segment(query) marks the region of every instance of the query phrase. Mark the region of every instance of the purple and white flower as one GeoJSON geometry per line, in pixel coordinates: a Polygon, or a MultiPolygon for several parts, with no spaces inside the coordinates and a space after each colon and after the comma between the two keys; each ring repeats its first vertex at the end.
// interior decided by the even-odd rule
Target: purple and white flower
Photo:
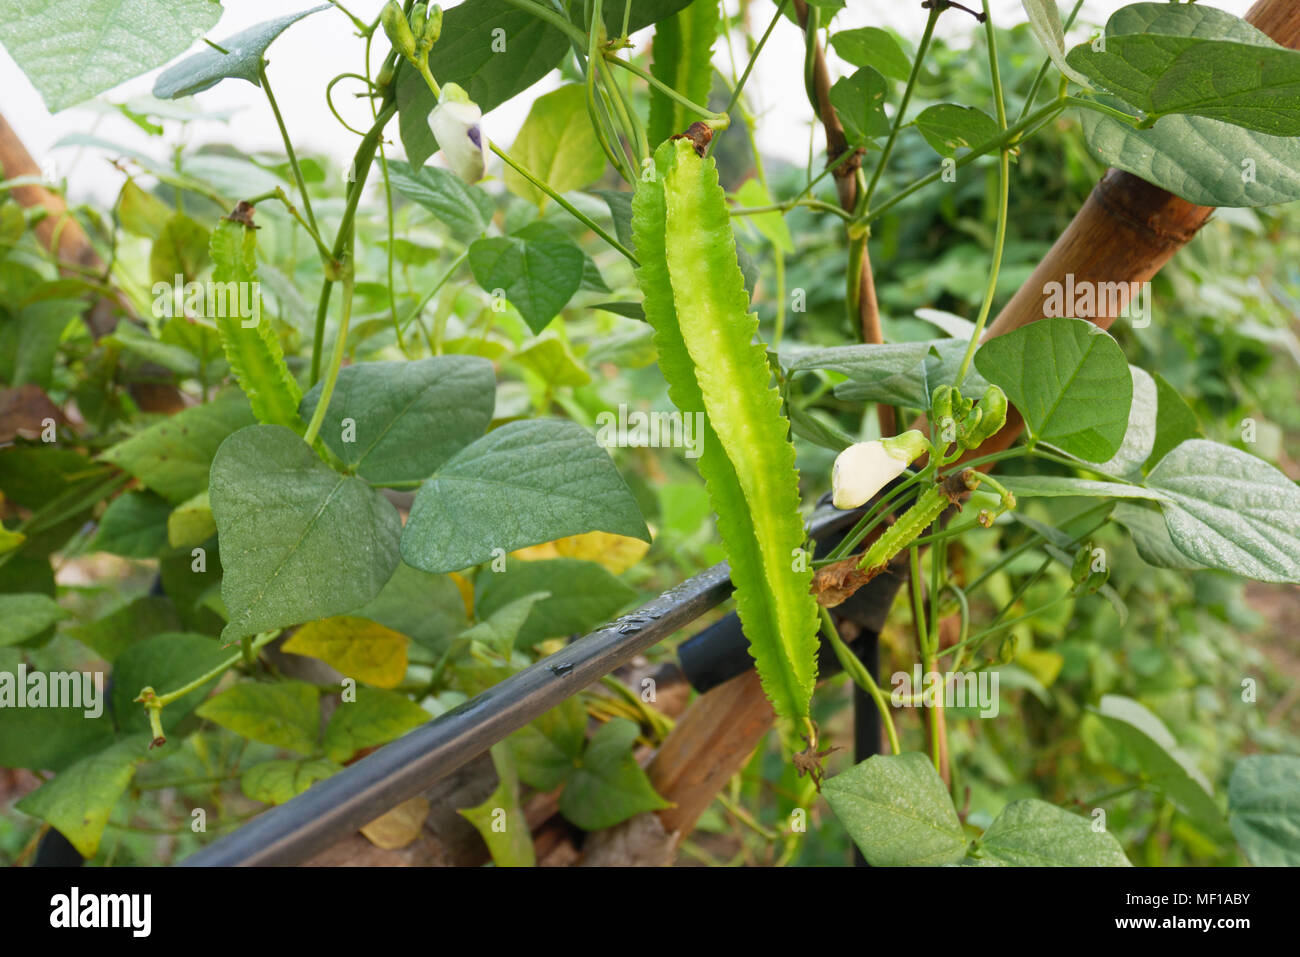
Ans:
{"type": "Polygon", "coordinates": [[[439,102],[430,115],[429,124],[449,168],[466,183],[474,184],[482,178],[486,167],[487,143],[480,126],[482,117],[481,110],[457,84],[447,83],[442,88],[439,102]]]}

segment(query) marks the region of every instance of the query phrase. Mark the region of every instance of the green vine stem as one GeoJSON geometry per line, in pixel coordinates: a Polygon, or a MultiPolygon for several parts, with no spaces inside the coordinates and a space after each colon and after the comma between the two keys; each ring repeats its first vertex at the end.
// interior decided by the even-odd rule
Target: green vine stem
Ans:
{"type": "Polygon", "coordinates": [[[342,311],[330,364],[317,405],[303,438],[308,445],[312,445],[317,438],[332,396],[346,351],[346,343],[352,310],[355,279],[353,264],[349,255],[349,260],[344,264],[342,311]]]}
{"type": "Polygon", "coordinates": [[[845,537],[829,552],[824,561],[828,564],[849,554],[884,518],[890,510],[890,506],[910,489],[929,478],[933,471],[928,468],[917,473],[906,473],[906,478],[877,501],[863,516],[845,537]]]}
{"type": "Polygon", "coordinates": [[[259,66],[259,75],[261,83],[281,135],[293,176],[301,197],[304,211],[318,245],[322,245],[319,240],[317,223],[312,207],[305,181],[296,153],[268,79],[264,60],[259,66]]]}
{"type": "Polygon", "coordinates": [[[801,197],[791,200],[754,207],[736,207],[731,209],[731,215],[737,217],[751,216],[769,212],[775,212],[786,213],[796,207],[803,207],[818,211],[832,214],[846,221],[851,221],[853,215],[833,204],[817,199],[801,197]]]}
{"type": "MultiPolygon", "coordinates": [[[[1008,147],[1002,147],[999,156],[999,185],[997,214],[992,259],[988,280],[975,326],[953,383],[954,388],[960,386],[966,375],[984,332],[990,314],[1004,252],[1009,202],[1010,158],[1008,147]]],[[[1008,127],[1004,94],[1001,81],[995,30],[990,13],[988,0],[983,0],[984,22],[988,46],[991,80],[994,92],[997,123],[1004,135],[1008,127]]]]}
{"type": "Polygon", "coordinates": [[[607,51],[603,55],[608,62],[631,72],[645,81],[669,98],[700,116],[711,129],[718,130],[726,129],[731,121],[726,113],[716,113],[690,100],[640,67],[607,51]]]}
{"type": "MultiPolygon", "coordinates": [[[[754,159],[755,177],[770,198],[771,191],[756,137],[755,120],[742,97],[743,88],[762,48],[789,0],[781,0],[772,21],[758,43],[753,46],[743,75],[737,78],[735,59],[729,37],[732,20],[724,14],[724,29],[728,36],[726,45],[731,68],[732,80],[728,105],[725,111],[728,116],[738,114],[754,159]]],[[[778,244],[772,243],[772,251],[776,283],[775,315],[772,345],[778,349],[784,336],[786,315],[785,268],[785,254],[778,244]]],[[[710,155],[718,137],[712,137],[706,147],[706,156],[710,155]]],[[[734,210],[728,210],[731,215],[735,215],[734,210]]]]}
{"type": "MultiPolygon", "coordinates": [[[[722,114],[729,116],[740,100],[744,88],[756,63],[758,57],[772,32],[784,13],[789,0],[779,0],[777,7],[769,24],[752,51],[744,70],[732,89],[728,104],[722,114]]],[[[707,148],[711,151],[713,145],[712,140],[707,148]]],[[[755,151],[756,159],[759,154],[755,151]]]]}
{"type": "MultiPolygon", "coordinates": [[[[953,168],[960,169],[982,156],[999,149],[1012,146],[1019,142],[1025,132],[1061,112],[1066,105],[1063,99],[1059,98],[1009,127],[1002,133],[973,148],[955,161],[953,168]]],[[[943,173],[943,169],[939,169],[915,180],[877,207],[866,211],[855,218],[851,228],[864,228],[917,191],[939,180],[943,173]]]]}
{"type": "Polygon", "coordinates": [[[1069,95],[1062,98],[1064,103],[1100,113],[1134,128],[1144,128],[1154,124],[1156,117],[1152,115],[1144,118],[1139,118],[1094,100],[1083,97],[1069,95]]]}
{"type": "Polygon", "coordinates": [[[930,8],[928,17],[904,91],[894,118],[894,122],[866,190],[860,194],[855,211],[856,215],[860,217],[868,210],[876,188],[887,164],[904,121],[905,115],[918,79],[925,56],[932,38],[937,21],[946,5],[936,2],[930,8]]]}
{"type": "Polygon", "coordinates": [[[645,129],[632,103],[614,76],[607,61],[598,57],[597,66],[607,96],[615,107],[615,112],[637,159],[642,162],[651,155],[651,149],[645,129]]]}
{"type": "Polygon", "coordinates": [[[863,663],[843,641],[840,636],[828,609],[819,605],[822,632],[830,643],[842,667],[851,680],[872,698],[881,716],[893,755],[901,753],[900,743],[893,720],[889,704],[875,680],[863,663]]]}
{"type": "Polygon", "coordinates": [[[492,151],[530,183],[545,193],[559,205],[616,250],[628,259],[633,266],[639,265],[635,255],[598,224],[566,200],[553,189],[516,161],[493,142],[489,140],[488,145],[492,151]]]}
{"type": "MultiPolygon", "coordinates": [[[[348,246],[359,202],[385,126],[397,113],[396,102],[390,101],[385,103],[357,150],[352,165],[351,178],[344,211],[331,255],[334,265],[340,263],[348,246]]],[[[327,270],[317,305],[312,351],[310,386],[319,380],[325,327],[333,286],[338,277],[337,266],[327,270]]]]}
{"type": "MultiPolygon", "coordinates": [[[[945,656],[969,648],[977,648],[990,637],[1019,623],[1032,618],[1053,607],[1078,597],[1074,592],[1067,592],[1031,611],[1011,619],[1001,621],[972,635],[963,642],[954,645],[944,650],[945,656]]],[[[1050,564],[1050,558],[1045,561],[1050,564]]]]}
{"type": "Polygon", "coordinates": [[[348,10],[337,0],[328,0],[329,3],[350,19],[360,35],[368,38],[373,32],[378,23],[378,19],[376,19],[375,24],[368,25],[362,21],[348,10]]]}
{"type": "MultiPolygon", "coordinates": [[[[1017,120],[1022,120],[1029,113],[1041,87],[1052,67],[1053,62],[1050,57],[1045,57],[1032,83],[1017,120]]],[[[1084,0],[1077,0],[1063,25],[1063,30],[1069,31],[1083,5],[1084,0]]]]}
{"type": "Polygon", "coordinates": [[[509,5],[526,12],[544,21],[558,29],[575,42],[585,46],[587,39],[587,35],[559,13],[533,0],[505,0],[509,5]]]}
{"type": "Polygon", "coordinates": [[[281,202],[289,213],[308,233],[315,245],[324,265],[328,268],[333,262],[333,257],[330,249],[325,245],[314,223],[308,223],[293,204],[282,187],[278,186],[271,190],[254,196],[244,201],[255,207],[260,201],[275,200],[281,202]]]}
{"type": "MultiPolygon", "coordinates": [[[[149,747],[159,747],[167,742],[161,724],[161,713],[165,706],[219,677],[243,659],[246,651],[242,648],[215,667],[180,687],[166,694],[158,695],[152,687],[144,687],[134,701],[143,704],[148,715],[154,739],[149,747]]],[[[247,647],[254,653],[280,635],[279,629],[258,634],[247,643],[247,647]]]]}
{"type": "Polygon", "coordinates": [[[600,140],[602,147],[626,182],[634,182],[637,160],[635,155],[623,156],[624,144],[614,127],[614,119],[622,126],[625,139],[632,154],[639,152],[636,135],[622,103],[617,103],[603,78],[608,72],[608,66],[602,62],[600,46],[604,38],[603,0],[595,0],[591,13],[589,34],[587,40],[584,78],[588,108],[595,128],[601,130],[600,140]],[[599,76],[602,80],[601,86],[602,94],[598,102],[596,82],[599,76]]]}

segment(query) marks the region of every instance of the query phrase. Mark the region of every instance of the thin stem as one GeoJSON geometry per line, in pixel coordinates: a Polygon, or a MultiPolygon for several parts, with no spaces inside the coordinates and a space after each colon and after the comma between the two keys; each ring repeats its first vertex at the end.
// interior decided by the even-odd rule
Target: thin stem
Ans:
{"type": "MultiPolygon", "coordinates": [[[[150,706],[159,709],[193,691],[201,687],[213,679],[219,677],[241,660],[244,654],[242,648],[215,667],[179,688],[164,695],[157,696],[150,706]]],[[[250,647],[255,652],[276,638],[280,632],[276,630],[258,634],[250,643],[250,647]]]]}
{"type": "Polygon", "coordinates": [[[976,519],[972,521],[944,528],[937,532],[919,537],[913,541],[918,546],[936,543],[959,537],[966,532],[978,528],[984,527],[976,519]]]}
{"type": "Polygon", "coordinates": [[[512,158],[493,142],[489,141],[489,148],[531,184],[545,193],[564,209],[581,222],[623,255],[635,266],[640,264],[633,253],[600,226],[566,200],[548,185],[512,158]]]}
{"type": "Polygon", "coordinates": [[[845,537],[827,554],[826,563],[837,560],[849,554],[882,519],[887,512],[890,504],[923,478],[927,473],[923,471],[911,475],[876,502],[845,537]]]}
{"type": "Polygon", "coordinates": [[[929,635],[925,616],[918,546],[914,542],[909,548],[909,563],[912,609],[919,653],[923,660],[929,660],[929,635]]]}
{"type": "Polygon", "coordinates": [[[735,207],[730,210],[730,215],[740,217],[772,212],[787,213],[795,207],[800,206],[832,214],[844,220],[848,221],[852,219],[851,214],[846,212],[836,205],[819,200],[808,198],[797,198],[789,201],[753,207],[735,207]]]}
{"type": "Polygon", "coordinates": [[[390,313],[394,328],[398,348],[405,354],[406,350],[403,340],[401,325],[397,314],[394,275],[394,258],[395,232],[393,198],[385,151],[381,142],[379,146],[380,167],[383,178],[387,211],[387,250],[386,261],[387,285],[390,313]]]}
{"type": "Polygon", "coordinates": [[[621,105],[614,102],[607,89],[602,89],[599,105],[595,80],[605,72],[601,67],[600,43],[603,37],[603,0],[595,0],[595,6],[591,13],[590,27],[587,39],[585,69],[585,88],[588,110],[595,127],[603,129],[603,136],[599,139],[607,156],[626,181],[632,182],[636,166],[635,157],[623,155],[624,143],[614,126],[615,120],[623,126],[628,149],[636,152],[636,142],[626,115],[619,116],[616,111],[621,105]]]}
{"type": "Polygon", "coordinates": [[[426,58],[418,58],[414,61],[411,61],[423,78],[436,100],[441,100],[441,94],[440,86],[432,75],[428,66],[426,58]]]}
{"type": "Polygon", "coordinates": [[[607,97],[614,107],[615,115],[623,129],[625,137],[637,158],[643,160],[650,155],[648,137],[634,108],[622,88],[617,82],[612,71],[603,59],[598,57],[595,62],[607,97]],[[613,96],[608,93],[612,87],[613,96]]]}
{"type": "Polygon", "coordinates": [[[1004,251],[1008,213],[1010,166],[1009,151],[1004,149],[999,156],[999,186],[997,219],[990,271],[979,315],[961,364],[953,382],[954,387],[961,386],[984,332],[995,294],[1004,251]]]}
{"type": "Polygon", "coordinates": [[[860,195],[854,212],[859,216],[870,209],[870,202],[889,159],[902,126],[910,100],[919,76],[924,58],[932,37],[939,16],[944,8],[943,4],[936,3],[931,6],[924,30],[891,130],[866,191],[860,195]]]}
{"type": "Polygon", "coordinates": [[[855,684],[868,694],[875,703],[884,724],[892,753],[896,755],[901,753],[901,747],[888,703],[874,678],[864,664],[843,641],[827,608],[819,605],[822,632],[830,643],[835,654],[845,672],[855,684]]]}
{"type": "Polygon", "coordinates": [[[1078,471],[1083,471],[1102,476],[1104,481],[1140,487],[1141,483],[1100,471],[1096,466],[1080,460],[1069,458],[1043,449],[1035,445],[1031,444],[1028,449],[1030,455],[1068,467],[1078,471]]]}
{"type": "Polygon", "coordinates": [[[989,62],[991,81],[995,99],[996,117],[999,129],[1005,131],[1008,126],[1004,92],[1001,81],[995,30],[990,11],[988,0],[982,0],[984,13],[984,24],[988,49],[989,62]]]}
{"type": "Polygon", "coordinates": [[[282,187],[277,186],[275,189],[246,200],[250,205],[255,205],[260,202],[268,200],[276,200],[282,203],[288,212],[308,233],[315,244],[323,263],[327,266],[333,261],[331,251],[324,243],[314,223],[308,223],[290,201],[282,187]]]}
{"type": "Polygon", "coordinates": [[[309,445],[313,445],[323,423],[324,417],[330,402],[346,350],[346,340],[351,317],[355,279],[352,262],[346,263],[343,281],[342,312],[330,364],[315,411],[304,435],[304,441],[309,445]]]}
{"type": "Polygon", "coordinates": [[[1076,597],[1072,591],[1066,593],[1025,614],[1000,622],[969,637],[965,642],[954,645],[944,651],[945,655],[953,653],[967,646],[977,646],[993,635],[1026,620],[1032,618],[1053,607],[1076,597]]]}
{"type": "MultiPolygon", "coordinates": [[[[938,641],[938,631],[940,620],[940,596],[946,563],[947,551],[946,547],[935,547],[930,549],[929,553],[931,569],[930,591],[929,598],[929,620],[935,633],[933,637],[933,644],[937,649],[938,641]]],[[[937,520],[935,526],[942,527],[941,520],[937,520]]]]}
{"type": "MultiPolygon", "coordinates": [[[[468,251],[461,252],[421,301],[412,314],[412,321],[419,317],[429,302],[441,289],[467,258],[468,251]]],[[[436,354],[438,350],[430,340],[430,349],[436,354]]],[[[421,482],[416,482],[415,486],[421,484],[421,482]]]]}
{"type": "MultiPolygon", "coordinates": [[[[1023,120],[1030,110],[1045,79],[1053,64],[1051,57],[1045,57],[1034,79],[1017,120],[1023,120]]],[[[1075,5],[1064,23],[1063,30],[1069,30],[1077,16],[1085,0],[1076,0],[1075,5]]]]}
{"type": "Polygon", "coordinates": [[[635,181],[635,174],[622,151],[622,146],[612,121],[607,113],[608,107],[602,98],[597,96],[594,73],[589,57],[586,62],[585,89],[588,113],[600,147],[621,178],[630,183],[635,181]]]}
{"type": "Polygon", "coordinates": [[[986,464],[1024,456],[1029,453],[1029,447],[1021,445],[964,462],[958,464],[946,474],[967,469],[973,469],[986,464]]]}
{"type": "Polygon", "coordinates": [[[772,19],[753,50],[746,66],[734,88],[724,113],[729,115],[737,103],[756,63],[758,57],[772,32],[783,14],[789,0],[780,0],[772,19]]]}
{"type": "Polygon", "coordinates": [[[504,0],[510,5],[526,12],[560,30],[576,43],[585,45],[587,41],[587,35],[558,13],[532,0],[504,0]]]}
{"type": "Polygon", "coordinates": [[[328,0],[329,3],[349,18],[357,29],[360,35],[368,37],[373,30],[373,27],[368,25],[349,11],[337,0],[328,0]]]}
{"type": "Polygon", "coordinates": [[[1080,802],[1084,807],[1093,806],[1144,789],[1146,784],[1143,780],[1125,786],[1102,793],[1080,802]]]}
{"type": "MultiPolygon", "coordinates": [[[[383,129],[387,123],[397,112],[396,102],[389,102],[384,105],[371,128],[363,139],[354,157],[352,167],[352,178],[343,215],[332,252],[333,263],[341,261],[348,244],[356,213],[368,174],[374,158],[383,129]]],[[[310,384],[314,385],[319,378],[324,332],[333,285],[337,277],[331,274],[332,270],[328,270],[317,304],[312,352],[310,384]]]]}
{"type": "Polygon", "coordinates": [[[1094,100],[1083,97],[1069,95],[1062,98],[1061,102],[1071,105],[1101,113],[1135,128],[1139,128],[1142,122],[1139,118],[1094,100]]]}
{"type": "MultiPolygon", "coordinates": [[[[955,160],[952,168],[962,168],[981,156],[1015,143],[1024,131],[1064,110],[1064,104],[1058,99],[1013,125],[1004,132],[980,145],[955,160]]],[[[866,226],[919,190],[939,179],[944,171],[937,170],[914,181],[877,207],[867,211],[854,220],[854,227],[866,226]]]]}
{"type": "MultiPolygon", "coordinates": [[[[867,231],[855,232],[850,228],[849,233],[848,266],[846,273],[846,303],[849,320],[856,326],[860,311],[862,288],[862,277],[863,267],[867,260],[867,231]]],[[[867,338],[864,333],[863,338],[867,338]]]]}
{"type": "Polygon", "coordinates": [[[343,73],[332,78],[325,88],[325,95],[327,107],[335,118],[344,128],[358,136],[364,136],[366,131],[356,129],[345,121],[334,105],[332,99],[332,93],[334,86],[346,79],[361,79],[373,88],[373,84],[368,79],[358,74],[350,73],[343,73]]]}
{"type": "Polygon", "coordinates": [[[259,74],[263,88],[280,132],[293,175],[302,200],[304,211],[313,233],[318,233],[319,229],[298,159],[276,100],[273,94],[264,63],[259,66],[259,74]]]}
{"type": "MultiPolygon", "coordinates": [[[[969,342],[953,383],[954,389],[962,383],[981,340],[991,311],[1004,251],[1008,213],[1010,166],[1009,150],[1004,147],[999,155],[999,186],[997,216],[991,267],[980,311],[969,342]]],[[[983,0],[991,79],[994,92],[998,127],[1004,134],[1007,129],[1007,117],[1000,73],[995,30],[990,13],[988,0],[983,0]]]]}
{"type": "Polygon", "coordinates": [[[622,27],[619,40],[624,43],[628,40],[628,36],[630,19],[630,13],[632,5],[632,0],[624,0],[624,7],[622,27]]]}
{"type": "MultiPolygon", "coordinates": [[[[378,147],[385,197],[387,232],[386,273],[390,313],[399,350],[406,354],[402,331],[397,312],[394,275],[395,245],[395,231],[393,195],[384,145],[381,137],[378,147]]],[[[367,32],[365,45],[366,81],[369,86],[374,87],[370,77],[370,50],[373,37],[373,32],[367,32]]],[[[372,121],[377,118],[378,112],[371,97],[372,121]]]]}
{"type": "Polygon", "coordinates": [[[637,75],[666,96],[705,119],[715,128],[726,128],[728,118],[726,114],[719,114],[697,104],[640,67],[607,51],[603,54],[606,61],[623,68],[637,75]]]}

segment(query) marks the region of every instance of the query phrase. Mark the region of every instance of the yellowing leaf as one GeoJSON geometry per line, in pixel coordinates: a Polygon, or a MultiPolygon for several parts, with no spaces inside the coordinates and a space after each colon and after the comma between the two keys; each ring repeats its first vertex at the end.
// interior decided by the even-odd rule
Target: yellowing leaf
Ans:
{"type": "Polygon", "coordinates": [[[360,829],[361,833],[374,845],[385,850],[396,850],[411,844],[420,834],[431,807],[430,803],[425,797],[417,796],[399,805],[360,829]]]}
{"type": "Polygon", "coordinates": [[[519,549],[511,553],[509,557],[527,561],[534,561],[547,560],[561,557],[555,541],[551,541],[519,549]]]}
{"type": "Polygon", "coordinates": [[[600,531],[594,531],[584,534],[565,537],[552,543],[559,557],[583,559],[598,563],[613,574],[618,575],[637,564],[649,550],[650,543],[629,537],[600,531]]]}
{"type": "Polygon", "coordinates": [[[460,574],[456,572],[450,572],[449,577],[456,586],[460,593],[465,606],[466,616],[472,619],[474,610],[474,586],[470,581],[460,574]]]}
{"type": "Polygon", "coordinates": [[[137,735],[125,738],[102,750],[84,757],[23,798],[16,806],[19,810],[46,821],[64,835],[84,858],[92,858],[98,853],[100,841],[113,809],[130,784],[137,764],[143,760],[146,737],[137,735]]]}
{"type": "Polygon", "coordinates": [[[189,548],[201,544],[217,532],[207,490],[178,505],[170,514],[167,523],[168,544],[175,548],[189,548]]]}
{"type": "Polygon", "coordinates": [[[367,619],[339,616],[309,623],[298,630],[283,647],[284,651],[316,658],[326,662],[344,675],[380,688],[393,688],[401,682],[406,673],[408,637],[367,619]]]}
{"type": "Polygon", "coordinates": [[[487,845],[493,861],[498,867],[519,866],[535,866],[536,858],[530,830],[519,797],[519,780],[514,758],[509,746],[504,742],[494,745],[490,752],[496,769],[499,783],[493,793],[479,806],[458,810],[478,831],[487,845]]]}
{"type": "Polygon", "coordinates": [[[9,530],[0,525],[0,556],[17,548],[26,540],[26,536],[22,533],[9,530]]]}
{"type": "Polygon", "coordinates": [[[297,760],[272,760],[254,766],[245,771],[241,779],[241,789],[247,798],[265,803],[276,805],[286,803],[305,791],[318,780],[326,779],[342,769],[338,764],[323,758],[312,758],[297,760]]]}
{"type": "Polygon", "coordinates": [[[1016,656],[1016,663],[1028,671],[1045,687],[1050,687],[1059,675],[1064,665],[1064,657],[1057,652],[1041,650],[1027,649],[1019,652],[1016,656]]]}
{"type": "Polygon", "coordinates": [[[600,531],[591,531],[520,549],[510,553],[510,558],[528,561],[540,561],[558,558],[574,558],[593,562],[599,564],[612,574],[621,574],[641,560],[650,548],[650,543],[626,536],[600,531]]]}

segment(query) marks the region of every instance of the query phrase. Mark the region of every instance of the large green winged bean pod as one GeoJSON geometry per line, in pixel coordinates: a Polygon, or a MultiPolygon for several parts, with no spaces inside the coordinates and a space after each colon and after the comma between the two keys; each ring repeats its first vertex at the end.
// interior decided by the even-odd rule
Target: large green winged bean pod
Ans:
{"type": "Polygon", "coordinates": [[[705,412],[704,446],[699,461],[728,556],[738,612],[764,688],[777,713],[801,733],[809,727],[809,705],[816,675],[818,611],[809,591],[812,573],[799,551],[805,539],[801,518],[795,457],[778,393],[771,385],[765,347],[755,340],[757,317],[750,312],[728,212],[713,160],[700,158],[689,139],[666,140],[656,151],[654,169],[642,177],[633,200],[633,229],[646,317],[655,330],[655,342],[672,401],[685,413],[705,412]]]}
{"type": "Polygon", "coordinates": [[[297,411],[302,392],[288,368],[281,345],[268,321],[261,316],[257,279],[256,234],[252,227],[230,219],[223,219],[212,233],[209,245],[214,267],[211,279],[222,287],[226,303],[216,309],[215,323],[226,357],[238,383],[248,397],[254,414],[261,423],[287,426],[301,433],[304,428],[297,411]],[[239,291],[241,287],[253,289],[253,315],[241,315],[244,294],[239,291]]]}

